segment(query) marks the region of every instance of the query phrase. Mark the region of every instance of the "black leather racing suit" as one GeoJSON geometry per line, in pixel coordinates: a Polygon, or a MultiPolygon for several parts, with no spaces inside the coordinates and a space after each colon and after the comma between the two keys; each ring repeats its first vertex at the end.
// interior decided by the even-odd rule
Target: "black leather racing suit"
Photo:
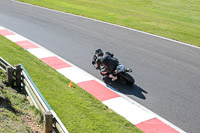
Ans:
{"type": "Polygon", "coordinates": [[[117,68],[115,67],[119,64],[119,60],[118,62],[117,58],[112,57],[112,55],[103,54],[97,57],[94,56],[93,58],[93,62],[94,60],[96,64],[96,69],[100,69],[101,66],[104,66],[103,70],[102,68],[101,71],[102,72],[114,73],[112,72],[117,68]]]}

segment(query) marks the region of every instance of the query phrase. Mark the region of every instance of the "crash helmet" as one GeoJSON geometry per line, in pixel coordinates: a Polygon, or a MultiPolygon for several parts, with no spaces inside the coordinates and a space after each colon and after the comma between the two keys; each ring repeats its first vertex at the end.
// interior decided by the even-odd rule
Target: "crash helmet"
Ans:
{"type": "Polygon", "coordinates": [[[105,52],[106,57],[107,56],[110,56],[112,54],[109,52],[105,52]]]}
{"type": "Polygon", "coordinates": [[[105,52],[105,56],[109,56],[113,57],[115,55],[109,52],[105,52]]]}
{"type": "Polygon", "coordinates": [[[103,53],[101,49],[99,48],[95,50],[95,55],[98,56],[103,55],[103,53]]]}

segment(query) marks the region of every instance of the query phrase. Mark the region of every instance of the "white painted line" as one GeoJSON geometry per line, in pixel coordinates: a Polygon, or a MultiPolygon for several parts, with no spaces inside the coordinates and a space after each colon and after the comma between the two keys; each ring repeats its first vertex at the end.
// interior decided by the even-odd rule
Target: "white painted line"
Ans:
{"type": "Polygon", "coordinates": [[[137,124],[153,118],[155,118],[155,116],[151,113],[147,112],[144,110],[143,110],[136,105],[129,102],[123,98],[121,97],[117,97],[119,98],[114,98],[109,100],[103,101],[103,103],[116,112],[127,119],[129,121],[134,124],[137,124]]]}
{"type": "Polygon", "coordinates": [[[59,72],[69,79],[75,83],[78,83],[91,80],[95,80],[95,78],[89,75],[85,72],[78,68],[74,67],[67,67],[69,68],[64,68],[56,70],[59,72]]]}
{"type": "Polygon", "coordinates": [[[99,20],[94,19],[82,16],[77,15],[70,13],[68,13],[56,10],[43,7],[35,5],[34,5],[27,3],[22,2],[13,0],[13,2],[20,3],[26,5],[35,7],[51,11],[57,12],[63,14],[74,16],[81,18],[82,18],[98,22],[104,23],[109,25],[113,25],[114,26],[119,27],[130,30],[141,33],[152,36],[166,40],[177,43],[191,47],[195,48],[200,49],[200,47],[192,45],[193,44],[190,44],[179,41],[164,37],[150,33],[142,31],[135,29],[130,28],[123,26],[119,26],[121,25],[114,24],[107,22],[106,22],[99,20]]]}
{"type": "Polygon", "coordinates": [[[23,41],[28,40],[26,38],[20,35],[16,34],[17,35],[10,35],[6,36],[6,38],[14,42],[21,41],[23,41]]]}
{"type": "Polygon", "coordinates": [[[4,27],[0,26],[0,30],[5,29],[4,27]]]}
{"type": "Polygon", "coordinates": [[[162,121],[166,124],[175,129],[181,133],[187,133],[172,123],[168,121],[162,117],[155,113],[150,110],[139,103],[128,97],[124,94],[120,92],[119,92],[113,88],[109,88],[113,90],[122,97],[126,100],[130,102],[130,103],[136,105],[134,106],[139,106],[137,107],[145,111],[146,112],[148,112],[152,114],[157,118],[162,121]]]}
{"type": "Polygon", "coordinates": [[[33,49],[28,49],[29,52],[34,55],[38,58],[40,59],[43,58],[55,56],[57,56],[51,52],[50,52],[47,50],[43,48],[35,48],[33,49]]]}

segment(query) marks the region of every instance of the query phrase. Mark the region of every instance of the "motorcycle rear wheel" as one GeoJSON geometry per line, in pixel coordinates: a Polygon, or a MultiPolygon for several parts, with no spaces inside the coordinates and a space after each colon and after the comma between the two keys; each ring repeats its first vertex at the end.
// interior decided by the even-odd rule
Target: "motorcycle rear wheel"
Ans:
{"type": "Polygon", "coordinates": [[[135,82],[134,78],[130,75],[127,73],[125,72],[120,74],[122,82],[125,84],[127,84],[131,86],[135,83],[135,82]]]}

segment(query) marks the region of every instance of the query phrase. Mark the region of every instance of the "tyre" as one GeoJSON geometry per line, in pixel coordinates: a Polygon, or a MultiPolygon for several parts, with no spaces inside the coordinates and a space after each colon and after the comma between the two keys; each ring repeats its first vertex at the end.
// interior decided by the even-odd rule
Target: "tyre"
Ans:
{"type": "Polygon", "coordinates": [[[120,75],[122,78],[122,82],[131,86],[135,83],[135,81],[133,77],[127,73],[123,72],[125,73],[121,73],[120,75]]]}

